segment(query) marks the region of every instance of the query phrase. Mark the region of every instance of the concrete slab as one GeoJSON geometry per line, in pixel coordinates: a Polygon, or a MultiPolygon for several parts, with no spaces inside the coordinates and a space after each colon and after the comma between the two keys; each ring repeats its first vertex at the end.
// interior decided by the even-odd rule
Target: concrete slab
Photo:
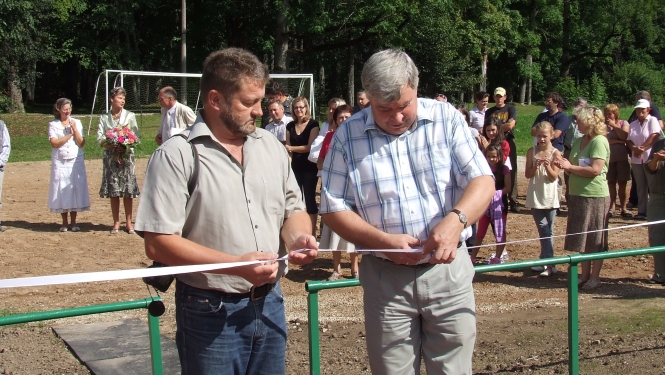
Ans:
{"type": "MultiPolygon", "coordinates": [[[[119,321],[53,327],[56,334],[64,341],[79,360],[88,367],[93,374],[98,375],[141,374],[151,374],[151,364],[148,331],[148,324],[137,318],[119,321]]],[[[180,375],[179,361],[175,342],[161,335],[163,369],[165,375],[180,375]]]]}

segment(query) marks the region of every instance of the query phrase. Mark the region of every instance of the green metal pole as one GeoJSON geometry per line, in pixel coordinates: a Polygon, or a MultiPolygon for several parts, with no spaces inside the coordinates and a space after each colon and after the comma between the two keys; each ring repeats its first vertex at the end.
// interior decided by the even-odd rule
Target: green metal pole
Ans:
{"type": "Polygon", "coordinates": [[[318,291],[310,291],[308,297],[308,323],[309,343],[310,375],[320,375],[320,359],[319,330],[318,295],[318,291]]]}
{"type": "Polygon", "coordinates": [[[147,298],[143,300],[130,301],[113,303],[57,310],[38,312],[0,317],[0,326],[31,322],[64,318],[77,316],[128,310],[136,309],[147,308],[150,303],[159,298],[147,298]]]}
{"type": "Polygon", "coordinates": [[[149,312],[148,315],[148,319],[149,337],[151,354],[152,370],[152,375],[163,375],[163,369],[162,352],[160,334],[159,320],[159,316],[154,315],[149,312]]]}
{"type": "Polygon", "coordinates": [[[568,335],[569,357],[569,375],[579,375],[579,338],[578,303],[578,263],[571,263],[569,268],[568,281],[568,335]]]}

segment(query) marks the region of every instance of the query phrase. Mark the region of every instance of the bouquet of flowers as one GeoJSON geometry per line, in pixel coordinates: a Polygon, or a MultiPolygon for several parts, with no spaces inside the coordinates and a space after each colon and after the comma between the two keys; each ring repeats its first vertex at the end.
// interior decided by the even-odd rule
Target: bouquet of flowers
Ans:
{"type": "Polygon", "coordinates": [[[120,164],[128,158],[130,149],[140,143],[138,136],[134,133],[128,125],[121,125],[106,131],[105,136],[105,143],[114,147],[115,161],[120,164]]]}

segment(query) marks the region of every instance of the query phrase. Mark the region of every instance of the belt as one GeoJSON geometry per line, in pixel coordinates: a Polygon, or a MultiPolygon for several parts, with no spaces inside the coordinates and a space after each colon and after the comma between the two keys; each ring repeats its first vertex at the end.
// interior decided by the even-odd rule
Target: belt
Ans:
{"type": "Polygon", "coordinates": [[[243,293],[232,293],[222,292],[221,294],[227,297],[240,298],[248,298],[253,301],[263,298],[271,292],[275,288],[275,284],[265,284],[258,287],[252,286],[249,292],[243,293]]]}

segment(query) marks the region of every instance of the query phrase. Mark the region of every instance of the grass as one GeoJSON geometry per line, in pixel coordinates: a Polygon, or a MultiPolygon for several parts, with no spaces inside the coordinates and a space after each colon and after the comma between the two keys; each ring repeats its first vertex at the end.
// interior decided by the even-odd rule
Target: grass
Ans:
{"type": "MultiPolygon", "coordinates": [[[[52,120],[53,116],[42,113],[32,113],[28,114],[0,114],[0,119],[8,125],[12,143],[10,162],[42,161],[50,159],[52,149],[47,137],[48,122],[52,120]]],[[[526,151],[533,145],[533,139],[530,134],[530,130],[536,117],[544,108],[539,105],[524,106],[517,104],[517,121],[514,133],[516,137],[515,142],[518,149],[518,155],[525,155],[526,151]]],[[[136,114],[142,143],[136,149],[136,157],[149,157],[157,147],[154,137],[160,124],[160,114],[136,114]]],[[[90,126],[90,133],[87,137],[84,151],[86,159],[95,159],[103,157],[103,149],[96,144],[96,134],[99,116],[91,116],[84,114],[76,114],[72,116],[80,119],[84,128],[84,132],[88,135],[88,126],[90,126]]],[[[621,113],[621,119],[627,119],[633,108],[622,108],[621,113]]],[[[326,119],[324,114],[320,119],[326,119]]],[[[565,113],[571,114],[571,110],[565,113]]]]}
{"type": "MultiPolygon", "coordinates": [[[[53,120],[53,116],[42,114],[0,114],[0,119],[6,123],[10,134],[12,147],[10,161],[15,162],[40,161],[50,160],[52,148],[49,142],[47,133],[49,121],[53,120]]],[[[137,157],[149,157],[157,147],[154,137],[160,124],[160,114],[137,114],[137,118],[141,140],[135,151],[137,157]]],[[[86,138],[84,153],[86,159],[97,159],[103,157],[103,149],[97,145],[96,141],[99,116],[81,115],[74,114],[73,117],[81,120],[86,138]],[[88,135],[88,126],[90,126],[90,132],[88,135]]]]}

